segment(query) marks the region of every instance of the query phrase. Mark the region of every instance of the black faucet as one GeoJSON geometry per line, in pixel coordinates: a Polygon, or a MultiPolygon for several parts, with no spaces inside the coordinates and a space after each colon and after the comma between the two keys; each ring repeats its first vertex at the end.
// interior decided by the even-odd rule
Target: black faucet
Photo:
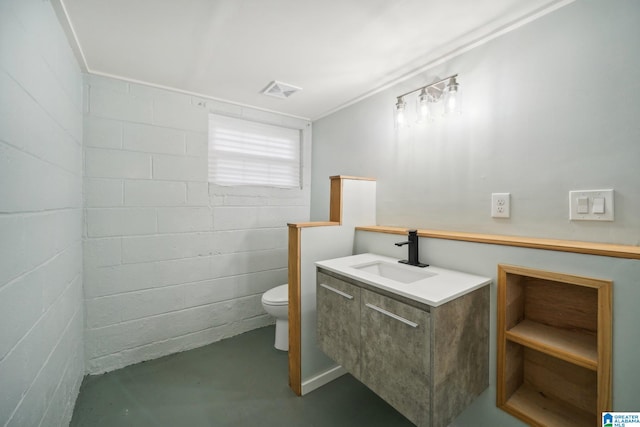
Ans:
{"type": "Polygon", "coordinates": [[[418,241],[418,237],[417,230],[408,230],[408,241],[400,242],[394,244],[398,246],[408,245],[408,259],[397,261],[400,263],[406,264],[423,268],[428,266],[428,264],[423,264],[419,262],[418,241]]]}

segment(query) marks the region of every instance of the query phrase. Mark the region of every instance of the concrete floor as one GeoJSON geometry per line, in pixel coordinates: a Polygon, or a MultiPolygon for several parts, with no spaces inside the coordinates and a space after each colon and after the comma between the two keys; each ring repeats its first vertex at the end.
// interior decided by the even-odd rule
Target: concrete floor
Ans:
{"type": "Polygon", "coordinates": [[[346,375],[303,397],[298,397],[288,388],[287,354],[273,349],[274,330],[273,326],[252,331],[211,345],[131,366],[99,376],[86,376],[83,382],[70,426],[116,426],[120,427],[171,426],[207,427],[238,426],[282,427],[287,426],[322,427],[383,426],[413,426],[410,422],[350,375],[346,375]]]}

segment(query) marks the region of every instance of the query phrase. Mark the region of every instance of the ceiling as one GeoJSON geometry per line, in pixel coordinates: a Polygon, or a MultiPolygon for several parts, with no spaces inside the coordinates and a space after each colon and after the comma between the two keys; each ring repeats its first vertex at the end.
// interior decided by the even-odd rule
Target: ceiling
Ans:
{"type": "Polygon", "coordinates": [[[545,13],[565,4],[568,0],[182,0],[54,0],[65,11],[86,71],[179,90],[305,118],[316,119],[416,72],[439,58],[472,44],[517,23],[545,13]],[[259,93],[274,79],[304,89],[286,99],[268,97],[259,93]]]}

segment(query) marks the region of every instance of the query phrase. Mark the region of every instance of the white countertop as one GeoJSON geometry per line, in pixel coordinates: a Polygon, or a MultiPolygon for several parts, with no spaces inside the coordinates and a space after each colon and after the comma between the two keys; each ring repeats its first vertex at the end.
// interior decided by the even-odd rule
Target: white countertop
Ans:
{"type": "MultiPolygon", "coordinates": [[[[370,253],[357,255],[315,262],[316,266],[368,284],[387,291],[431,306],[436,307],[490,283],[492,279],[433,266],[422,268],[398,263],[398,259],[370,253]],[[423,274],[430,277],[418,278],[413,281],[406,283],[363,270],[362,268],[376,263],[386,264],[393,273],[410,276],[423,274]]],[[[407,281],[413,280],[408,277],[407,281]]]]}

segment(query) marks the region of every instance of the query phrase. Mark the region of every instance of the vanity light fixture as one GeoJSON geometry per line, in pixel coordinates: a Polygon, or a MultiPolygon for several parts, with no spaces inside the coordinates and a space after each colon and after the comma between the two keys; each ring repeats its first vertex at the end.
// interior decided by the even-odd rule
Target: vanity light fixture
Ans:
{"type": "Polygon", "coordinates": [[[396,127],[402,127],[408,124],[405,98],[410,95],[419,92],[416,98],[416,123],[423,123],[432,121],[440,116],[447,115],[460,114],[460,86],[457,80],[457,74],[455,74],[427,85],[405,93],[397,97],[394,111],[396,127]]]}

